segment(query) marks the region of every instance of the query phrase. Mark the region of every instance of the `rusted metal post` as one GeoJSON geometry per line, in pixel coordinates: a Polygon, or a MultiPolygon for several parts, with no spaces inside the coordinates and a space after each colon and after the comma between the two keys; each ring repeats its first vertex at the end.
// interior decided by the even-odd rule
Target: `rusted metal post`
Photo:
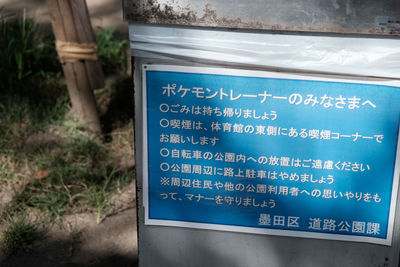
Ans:
{"type": "Polygon", "coordinates": [[[85,1],[79,0],[46,0],[51,18],[53,29],[57,42],[57,49],[62,65],[74,113],[82,121],[87,125],[90,130],[96,133],[101,133],[101,127],[93,93],[93,89],[104,87],[104,78],[99,61],[97,59],[97,53],[94,36],[91,25],[90,19],[85,1]]]}

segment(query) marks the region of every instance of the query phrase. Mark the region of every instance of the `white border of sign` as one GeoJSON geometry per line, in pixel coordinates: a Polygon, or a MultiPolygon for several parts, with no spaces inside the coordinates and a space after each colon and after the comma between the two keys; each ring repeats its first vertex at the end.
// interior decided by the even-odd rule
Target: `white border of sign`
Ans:
{"type": "Polygon", "coordinates": [[[201,67],[153,64],[146,64],[142,66],[142,98],[143,104],[142,108],[143,124],[143,204],[145,211],[144,225],[172,226],[202,229],[227,231],[258,234],[264,234],[269,235],[332,240],[360,242],[377,244],[391,246],[392,241],[395,213],[400,173],[400,139],[398,135],[397,147],[390,208],[388,230],[387,238],[385,239],[371,237],[310,232],[302,231],[282,230],[225,225],[166,220],[157,220],[149,218],[148,179],[148,157],[147,112],[147,95],[146,70],[157,71],[165,71],[189,73],[211,74],[230,75],[248,77],[277,78],[303,80],[325,81],[383,85],[400,87],[400,81],[394,80],[353,79],[341,78],[327,78],[314,75],[302,74],[294,74],[280,73],[261,71],[223,68],[201,67]]]}

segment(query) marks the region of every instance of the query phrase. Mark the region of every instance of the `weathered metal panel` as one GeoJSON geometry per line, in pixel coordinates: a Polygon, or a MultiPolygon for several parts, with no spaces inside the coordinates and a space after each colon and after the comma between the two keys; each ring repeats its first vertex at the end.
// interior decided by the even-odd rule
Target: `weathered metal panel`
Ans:
{"type": "Polygon", "coordinates": [[[319,32],[388,35],[400,35],[400,1],[394,0],[383,0],[379,1],[371,0],[269,0],[253,0],[249,1],[235,0],[124,0],[124,18],[130,21],[140,23],[216,27],[246,29],[319,32]]]}

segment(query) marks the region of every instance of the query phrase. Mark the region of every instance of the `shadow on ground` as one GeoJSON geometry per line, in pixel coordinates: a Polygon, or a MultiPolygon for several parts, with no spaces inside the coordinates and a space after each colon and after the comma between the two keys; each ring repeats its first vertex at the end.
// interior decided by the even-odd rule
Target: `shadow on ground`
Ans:
{"type": "Polygon", "coordinates": [[[132,81],[131,77],[123,75],[115,77],[115,78],[110,87],[112,88],[112,93],[110,96],[110,101],[107,106],[107,112],[104,114],[102,114],[100,119],[103,126],[103,132],[107,134],[111,133],[113,129],[115,129],[127,124],[134,116],[134,111],[133,102],[134,98],[133,94],[132,81]]]}
{"type": "Polygon", "coordinates": [[[134,267],[138,266],[136,258],[131,258],[118,255],[115,255],[103,257],[99,254],[96,260],[88,263],[75,263],[69,260],[64,254],[68,252],[70,244],[62,242],[57,243],[52,245],[56,247],[59,255],[57,255],[53,252],[48,252],[47,250],[43,250],[26,252],[21,252],[10,257],[6,260],[0,263],[2,267],[22,267],[26,266],[55,267],[77,267],[81,266],[100,267],[112,266],[115,267],[134,267]],[[21,260],[23,257],[24,261],[21,260]]]}
{"type": "Polygon", "coordinates": [[[110,266],[114,267],[137,266],[136,216],[136,209],[132,208],[107,218],[100,224],[95,223],[95,214],[88,214],[72,215],[66,219],[65,227],[69,228],[69,232],[57,226],[53,227],[43,238],[9,256],[3,256],[0,262],[0,267],[16,267],[33,266],[44,267],[89,266],[93,267],[110,266]]]}

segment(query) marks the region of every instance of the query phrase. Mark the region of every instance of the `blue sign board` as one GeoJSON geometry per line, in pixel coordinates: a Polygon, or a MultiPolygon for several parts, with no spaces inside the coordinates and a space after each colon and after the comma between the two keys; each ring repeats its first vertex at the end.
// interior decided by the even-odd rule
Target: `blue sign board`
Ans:
{"type": "Polygon", "coordinates": [[[387,245],[391,244],[399,174],[396,163],[400,108],[400,88],[386,83],[325,78],[300,75],[231,69],[161,65],[144,65],[143,69],[144,169],[144,191],[145,223],[151,225],[165,225],[266,234],[376,243],[387,245]]]}

